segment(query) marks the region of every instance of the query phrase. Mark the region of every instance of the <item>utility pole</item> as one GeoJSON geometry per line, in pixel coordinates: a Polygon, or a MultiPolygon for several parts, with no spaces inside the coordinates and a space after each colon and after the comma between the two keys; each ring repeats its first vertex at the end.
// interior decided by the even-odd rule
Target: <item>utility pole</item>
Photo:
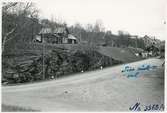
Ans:
{"type": "Polygon", "coordinates": [[[137,49],[138,46],[137,43],[137,36],[136,38],[136,45],[135,43],[137,49]]]}
{"type": "Polygon", "coordinates": [[[44,38],[44,34],[41,34],[43,43],[42,42],[43,46],[43,54],[42,59],[43,57],[43,61],[42,66],[43,64],[42,68],[43,67],[42,71],[43,69],[43,81],[45,78],[45,64],[44,60],[45,48],[44,38]]]}

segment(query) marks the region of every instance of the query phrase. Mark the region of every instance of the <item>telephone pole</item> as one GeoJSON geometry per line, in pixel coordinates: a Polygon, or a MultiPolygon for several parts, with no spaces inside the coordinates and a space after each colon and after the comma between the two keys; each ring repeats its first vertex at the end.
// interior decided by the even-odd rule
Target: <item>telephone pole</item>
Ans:
{"type": "Polygon", "coordinates": [[[42,63],[43,61],[42,65],[44,66],[42,66],[43,70],[42,68],[43,72],[43,81],[45,78],[45,64],[44,60],[45,56],[44,58],[45,50],[45,45],[44,38],[44,34],[40,35],[42,36],[42,39],[43,43],[42,41],[43,49],[43,53],[42,60],[43,58],[42,63]]]}

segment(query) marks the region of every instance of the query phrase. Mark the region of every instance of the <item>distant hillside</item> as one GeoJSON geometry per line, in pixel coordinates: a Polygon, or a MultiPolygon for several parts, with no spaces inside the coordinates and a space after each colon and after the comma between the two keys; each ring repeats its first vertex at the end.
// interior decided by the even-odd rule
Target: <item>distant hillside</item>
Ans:
{"type": "MultiPolygon", "coordinates": [[[[15,55],[13,54],[18,55],[24,56],[26,55],[27,57],[27,54],[34,54],[39,55],[43,53],[44,50],[46,54],[50,52],[54,49],[61,48],[69,50],[73,50],[74,51],[84,49],[82,48],[86,49],[91,50],[89,49],[94,49],[100,53],[111,58],[124,62],[129,62],[136,61],[141,59],[141,58],[134,55],[136,54],[134,53],[139,52],[143,50],[138,48],[137,49],[135,48],[131,48],[133,47],[129,48],[125,47],[126,48],[111,47],[95,46],[89,47],[89,45],[85,44],[86,45],[74,44],[76,45],[70,44],[56,44],[58,45],[47,44],[44,46],[41,44],[24,44],[24,49],[21,49],[13,51],[6,52],[7,55],[12,55],[10,54],[15,55]],[[43,49],[44,48],[46,49],[43,49]],[[21,55],[22,54],[24,55],[21,55]]],[[[22,48],[22,46],[20,45],[17,46],[20,48],[22,48]]]]}

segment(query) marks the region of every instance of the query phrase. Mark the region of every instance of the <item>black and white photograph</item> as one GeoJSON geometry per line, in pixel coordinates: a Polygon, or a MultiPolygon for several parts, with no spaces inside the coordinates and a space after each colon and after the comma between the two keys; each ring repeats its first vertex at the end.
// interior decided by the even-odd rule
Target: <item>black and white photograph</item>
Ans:
{"type": "Polygon", "coordinates": [[[165,46],[167,35],[166,29],[167,15],[167,0],[42,0],[26,1],[22,0],[18,1],[8,1],[2,0],[1,3],[1,62],[1,112],[139,112],[165,112],[165,46]]]}

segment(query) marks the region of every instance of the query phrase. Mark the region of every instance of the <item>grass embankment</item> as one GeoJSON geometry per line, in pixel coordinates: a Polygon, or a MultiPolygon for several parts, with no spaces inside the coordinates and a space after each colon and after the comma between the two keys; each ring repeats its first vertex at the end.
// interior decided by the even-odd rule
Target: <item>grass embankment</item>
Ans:
{"type": "Polygon", "coordinates": [[[1,109],[2,112],[39,112],[39,110],[34,110],[30,108],[18,107],[19,106],[8,105],[2,104],[1,109]]]}
{"type": "Polygon", "coordinates": [[[98,53],[99,51],[100,53],[109,57],[111,57],[116,60],[126,63],[137,61],[143,59],[140,57],[135,56],[135,53],[131,51],[133,50],[129,48],[125,48],[111,47],[101,47],[98,49],[98,53]]]}
{"type": "Polygon", "coordinates": [[[116,65],[122,63],[132,62],[134,61],[141,60],[141,58],[136,56],[135,55],[129,48],[106,47],[95,46],[91,45],[82,45],[78,44],[74,45],[65,44],[55,45],[45,44],[45,46],[41,44],[26,44],[24,48],[26,49],[19,49],[22,47],[20,47],[14,51],[3,54],[2,67],[2,75],[3,81],[6,81],[11,84],[20,83],[31,82],[51,79],[52,78],[57,78],[70,75],[76,73],[84,71],[90,71],[102,68],[116,65]]]}
{"type": "Polygon", "coordinates": [[[116,60],[111,57],[104,55],[97,51],[99,47],[84,45],[79,45],[71,46],[71,48],[64,47],[64,44],[61,48],[56,46],[53,48],[52,46],[52,49],[45,45],[46,49],[45,50],[51,51],[43,54],[41,49],[40,53],[35,53],[38,48],[39,51],[41,46],[37,45],[36,49],[32,50],[32,48],[27,51],[27,49],[23,50],[25,51],[19,51],[21,50],[17,49],[17,53],[3,55],[3,61],[2,65],[3,69],[3,81],[7,80],[6,81],[11,84],[20,83],[31,82],[44,80],[62,77],[63,76],[67,76],[76,73],[81,72],[90,71],[98,69],[111,66],[122,63],[118,60],[116,60]]]}

